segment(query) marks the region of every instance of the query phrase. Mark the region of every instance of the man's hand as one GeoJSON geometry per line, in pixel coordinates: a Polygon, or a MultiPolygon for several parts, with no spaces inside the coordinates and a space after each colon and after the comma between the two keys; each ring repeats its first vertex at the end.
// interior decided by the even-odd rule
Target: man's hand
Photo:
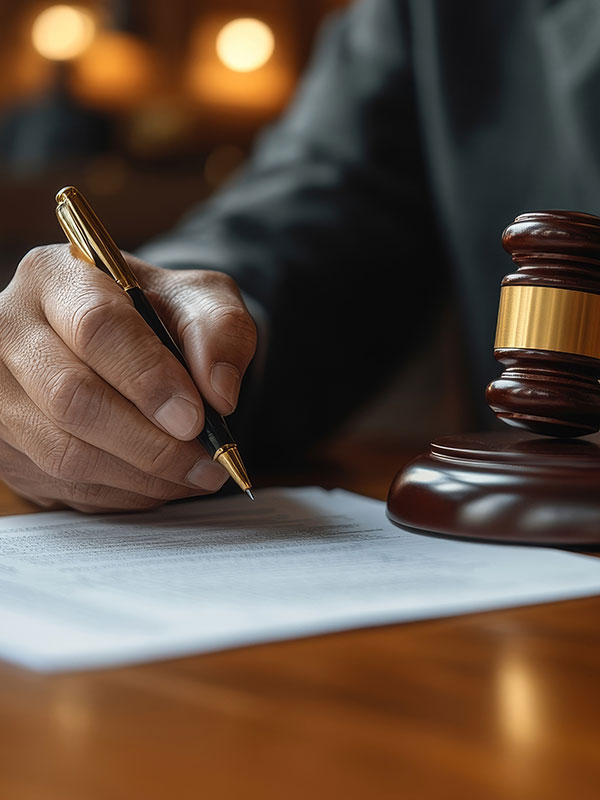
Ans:
{"type": "Polygon", "coordinates": [[[169,500],[218,490],[228,476],[207,454],[195,438],[203,428],[204,413],[200,393],[220,414],[229,414],[236,406],[241,379],[257,345],[255,327],[232,279],[221,273],[206,271],[166,271],[126,256],[155,308],[184,352],[193,380],[144,322],[120,287],[100,270],[74,257],[68,246],[57,245],[34,249],[23,258],[10,285],[0,295],[0,478],[20,494],[47,508],[57,501],[83,511],[148,509],[169,500]]]}

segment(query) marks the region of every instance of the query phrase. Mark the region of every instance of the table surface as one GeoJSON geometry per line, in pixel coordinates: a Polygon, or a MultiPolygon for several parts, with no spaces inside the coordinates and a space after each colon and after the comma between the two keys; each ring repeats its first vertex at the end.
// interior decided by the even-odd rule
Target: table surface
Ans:
{"type": "MultiPolygon", "coordinates": [[[[307,638],[128,668],[48,677],[0,664],[0,797],[4,800],[126,800],[286,798],[511,798],[597,798],[600,791],[600,695],[597,684],[600,672],[600,597],[307,638]]],[[[397,467],[409,456],[406,446],[366,446],[348,441],[331,449],[318,464],[289,479],[335,484],[382,498],[397,467]]],[[[21,513],[36,509],[0,485],[0,514],[21,513]]]]}

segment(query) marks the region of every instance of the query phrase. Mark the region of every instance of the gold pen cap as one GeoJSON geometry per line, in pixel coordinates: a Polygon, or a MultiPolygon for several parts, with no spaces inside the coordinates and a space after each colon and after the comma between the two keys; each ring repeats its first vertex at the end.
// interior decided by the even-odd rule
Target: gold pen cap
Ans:
{"type": "Polygon", "coordinates": [[[72,185],[60,190],[56,196],[57,207],[56,212],[58,220],[70,242],[84,258],[92,263],[97,263],[125,290],[139,287],[139,283],[110,235],[83,195],[72,185]]]}

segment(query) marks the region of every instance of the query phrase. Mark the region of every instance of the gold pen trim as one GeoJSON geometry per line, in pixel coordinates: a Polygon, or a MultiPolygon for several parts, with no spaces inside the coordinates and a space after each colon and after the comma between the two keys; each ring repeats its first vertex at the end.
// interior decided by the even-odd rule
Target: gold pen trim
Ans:
{"type": "Polygon", "coordinates": [[[216,450],[212,459],[222,465],[242,490],[247,493],[252,487],[252,486],[240,455],[237,445],[233,443],[229,443],[216,450]]]}
{"type": "Polygon", "coordinates": [[[141,287],[112,238],[83,195],[75,187],[69,186],[60,190],[56,196],[57,207],[56,212],[57,218],[67,237],[78,253],[91,263],[95,263],[94,254],[112,277],[125,290],[141,287]]]}
{"type": "Polygon", "coordinates": [[[89,247],[87,239],[76,220],[70,213],[66,204],[62,203],[56,207],[56,214],[62,229],[79,257],[93,264],[95,263],[93,254],[89,247]]]}

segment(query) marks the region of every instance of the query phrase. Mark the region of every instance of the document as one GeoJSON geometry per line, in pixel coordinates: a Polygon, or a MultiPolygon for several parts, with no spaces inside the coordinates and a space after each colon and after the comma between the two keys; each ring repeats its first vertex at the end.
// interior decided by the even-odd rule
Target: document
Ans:
{"type": "Polygon", "coordinates": [[[327,632],[590,595],[600,593],[600,559],[553,550],[470,543],[422,536],[393,526],[385,517],[385,504],[339,490],[307,488],[260,490],[253,505],[244,495],[174,504],[153,512],[86,516],[75,512],[51,512],[0,518],[0,658],[35,670],[50,671],[105,667],[327,632]]]}

